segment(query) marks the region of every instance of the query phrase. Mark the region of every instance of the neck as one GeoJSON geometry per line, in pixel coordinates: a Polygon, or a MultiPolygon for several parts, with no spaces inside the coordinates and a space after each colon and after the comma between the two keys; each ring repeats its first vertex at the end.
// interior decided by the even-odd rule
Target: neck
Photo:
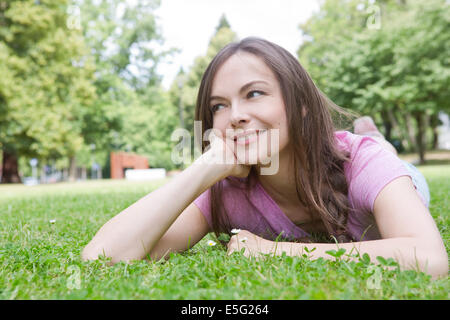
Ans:
{"type": "Polygon", "coordinates": [[[295,184],[295,177],[293,165],[292,153],[289,153],[286,149],[286,152],[279,154],[279,167],[277,173],[270,175],[260,175],[260,166],[257,166],[258,178],[261,184],[268,193],[275,199],[279,202],[289,205],[290,204],[297,204],[299,202],[295,184]]]}

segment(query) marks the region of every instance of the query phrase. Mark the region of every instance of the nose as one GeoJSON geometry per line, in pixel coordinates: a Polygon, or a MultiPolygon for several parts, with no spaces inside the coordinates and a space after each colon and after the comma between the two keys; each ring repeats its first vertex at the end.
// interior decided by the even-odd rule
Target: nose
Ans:
{"type": "Polygon", "coordinates": [[[234,127],[239,127],[246,123],[250,122],[250,117],[248,113],[246,111],[244,106],[239,104],[240,103],[233,103],[231,107],[230,120],[231,126],[234,127]]]}

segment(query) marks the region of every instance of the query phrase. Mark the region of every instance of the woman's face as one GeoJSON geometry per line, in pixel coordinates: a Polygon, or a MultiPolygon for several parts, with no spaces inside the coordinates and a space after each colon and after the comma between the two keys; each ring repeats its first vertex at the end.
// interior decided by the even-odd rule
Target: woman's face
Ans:
{"type": "Polygon", "coordinates": [[[213,129],[218,129],[223,136],[233,140],[237,157],[241,164],[267,164],[267,159],[279,154],[288,145],[288,135],[286,113],[279,83],[271,69],[266,65],[262,59],[252,54],[244,52],[238,52],[225,61],[214,76],[209,106],[213,113],[213,129]],[[276,140],[275,145],[270,145],[270,137],[276,140]],[[236,135],[245,135],[237,140],[236,135]]]}

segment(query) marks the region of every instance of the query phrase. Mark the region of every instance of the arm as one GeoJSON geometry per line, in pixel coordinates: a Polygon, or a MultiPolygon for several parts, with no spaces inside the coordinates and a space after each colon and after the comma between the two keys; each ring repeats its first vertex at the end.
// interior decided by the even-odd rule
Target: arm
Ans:
{"type": "MultiPolygon", "coordinates": [[[[95,259],[102,254],[112,258],[112,264],[121,261],[142,259],[151,252],[163,236],[171,242],[163,247],[175,247],[180,250],[188,246],[188,237],[191,236],[191,247],[208,232],[207,223],[199,217],[200,212],[192,202],[203,192],[222,178],[221,173],[212,167],[196,165],[192,165],[166,184],[142,198],[111,219],[104,225],[100,229],[94,237],[83,250],[82,256],[83,260],[95,259]],[[165,234],[178,217],[186,223],[184,232],[174,235],[174,231],[180,231],[179,223],[173,225],[170,232],[166,235],[165,234]]],[[[156,259],[165,253],[160,243],[159,248],[151,255],[156,259]]]]}
{"type": "Polygon", "coordinates": [[[230,175],[241,176],[248,175],[250,168],[239,165],[233,163],[234,152],[227,150],[227,143],[222,139],[211,139],[211,148],[200,157],[189,167],[166,184],[142,198],[108,221],[97,233],[84,249],[82,253],[82,260],[96,260],[100,254],[112,258],[112,264],[117,262],[142,259],[149,254],[152,259],[159,259],[171,251],[182,251],[194,245],[210,230],[206,220],[193,202],[198,196],[217,182],[230,175]],[[224,153],[232,159],[224,163],[224,153]]]}
{"type": "MultiPolygon", "coordinates": [[[[423,204],[417,194],[410,178],[403,176],[392,181],[380,192],[374,203],[374,214],[382,239],[378,240],[338,244],[339,248],[344,248],[348,254],[353,249],[354,253],[359,252],[362,256],[365,252],[371,257],[371,261],[376,261],[377,255],[387,258],[391,257],[397,261],[402,269],[417,269],[429,273],[435,278],[441,276],[448,276],[448,257],[441,237],[434,221],[427,209],[423,204]]],[[[280,254],[285,251],[287,255],[303,255],[305,247],[310,250],[317,248],[311,254],[311,258],[335,259],[325,251],[338,249],[336,244],[313,243],[309,244],[284,242],[275,243],[258,237],[246,231],[229,243],[229,251],[234,251],[239,245],[241,249],[244,244],[248,255],[259,252],[280,254]],[[245,235],[248,240],[243,243],[237,240],[239,236],[241,240],[245,235]]]]}

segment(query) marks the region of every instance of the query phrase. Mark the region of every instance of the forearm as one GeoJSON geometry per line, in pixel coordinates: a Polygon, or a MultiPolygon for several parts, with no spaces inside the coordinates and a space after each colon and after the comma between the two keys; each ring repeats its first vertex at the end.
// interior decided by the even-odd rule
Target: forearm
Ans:
{"type": "Polygon", "coordinates": [[[442,248],[433,247],[416,238],[403,237],[405,238],[395,238],[356,242],[350,243],[310,243],[299,243],[283,242],[273,243],[271,251],[280,256],[284,251],[287,255],[296,256],[302,256],[304,253],[313,259],[317,259],[321,257],[325,259],[336,259],[331,255],[325,252],[342,248],[346,250],[345,255],[352,254],[345,257],[351,260],[359,260],[354,255],[359,254],[361,257],[364,253],[368,254],[372,262],[377,262],[376,257],[381,256],[384,258],[392,258],[397,261],[402,269],[420,270],[435,276],[447,275],[448,271],[448,259],[446,253],[442,252],[442,248]]]}
{"type": "Polygon", "coordinates": [[[219,180],[226,176],[211,166],[194,163],[166,184],[137,201],[107,222],[98,232],[92,240],[86,247],[83,253],[84,258],[96,259],[99,253],[112,258],[113,263],[123,260],[143,259],[152,249],[185,208],[201,194],[219,180]]]}

